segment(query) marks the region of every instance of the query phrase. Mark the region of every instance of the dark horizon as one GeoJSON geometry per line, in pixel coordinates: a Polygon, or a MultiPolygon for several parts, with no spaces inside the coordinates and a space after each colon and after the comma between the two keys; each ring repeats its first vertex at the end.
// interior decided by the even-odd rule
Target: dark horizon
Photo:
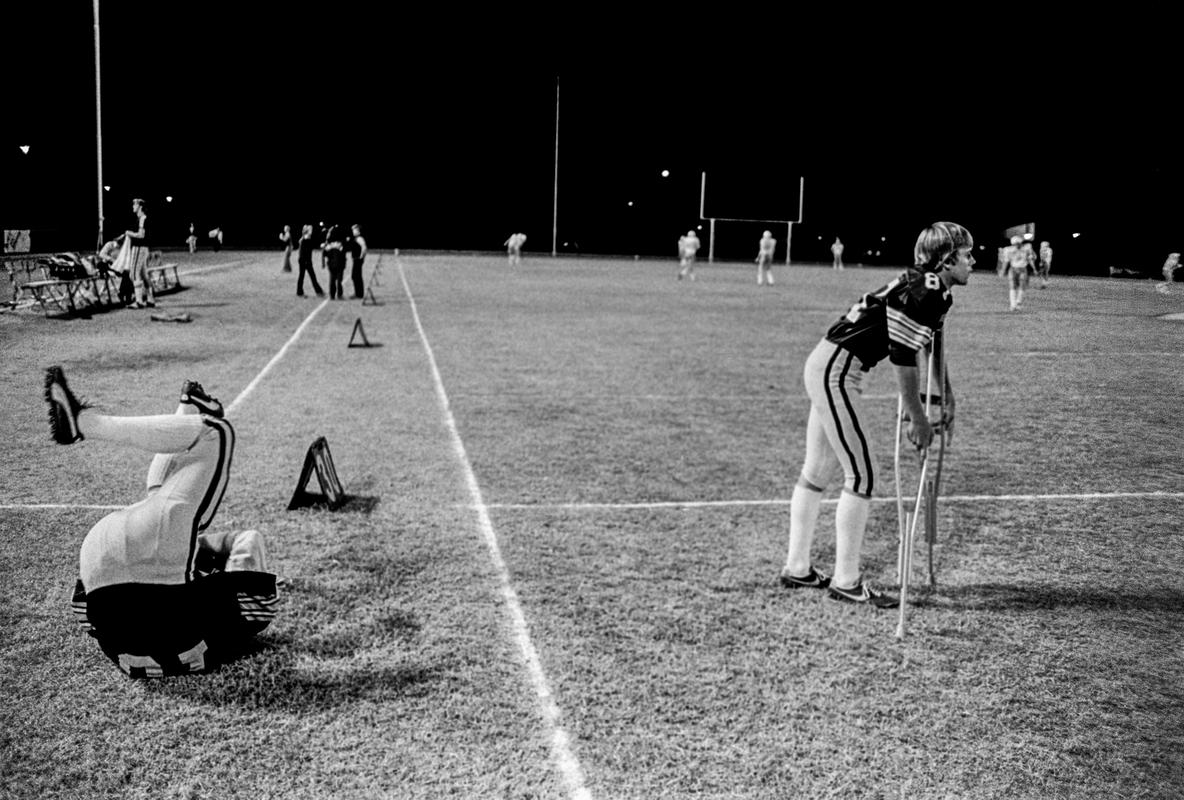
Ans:
{"type": "MultiPolygon", "coordinates": [[[[345,4],[348,37],[325,44],[316,17],[245,17],[234,5],[214,2],[195,8],[107,2],[102,11],[104,212],[108,237],[130,225],[130,198],[145,197],[160,247],[181,247],[191,220],[201,237],[216,224],[226,231],[226,248],[277,248],[280,227],[320,221],[359,222],[374,248],[496,251],[511,232],[527,232],[526,252],[551,252],[555,174],[555,88],[559,80],[558,250],[565,252],[673,257],[678,235],[699,224],[700,174],[708,173],[708,215],[796,219],[798,178],[805,178],[804,222],[793,229],[793,260],[825,261],[836,234],[871,264],[907,261],[918,230],[938,218],[961,221],[992,254],[1007,227],[1034,221],[1038,238],[1052,240],[1061,270],[1103,274],[1108,264],[1156,271],[1169,250],[1180,250],[1180,151],[1169,124],[1167,55],[1148,42],[1112,38],[1103,49],[1088,37],[1061,35],[1024,59],[1006,59],[996,48],[1007,24],[980,25],[961,45],[965,57],[943,60],[878,40],[871,29],[846,35],[841,48],[798,32],[762,64],[744,37],[704,31],[684,51],[648,32],[551,20],[543,38],[511,37],[479,25],[411,28],[362,5],[345,4]]],[[[97,237],[93,29],[90,4],[72,3],[64,8],[17,11],[22,36],[10,61],[25,76],[22,106],[4,132],[4,228],[30,228],[53,249],[89,248],[97,237]]],[[[716,258],[751,259],[755,242],[744,225],[718,229],[716,258]]]]}

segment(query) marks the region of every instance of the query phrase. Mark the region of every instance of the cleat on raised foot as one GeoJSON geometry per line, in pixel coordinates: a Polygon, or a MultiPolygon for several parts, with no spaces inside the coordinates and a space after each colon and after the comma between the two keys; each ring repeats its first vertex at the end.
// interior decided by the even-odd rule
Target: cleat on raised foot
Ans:
{"type": "Polygon", "coordinates": [[[829,596],[833,599],[837,600],[871,605],[880,608],[894,608],[899,606],[899,599],[893,596],[874,589],[861,580],[854,588],[841,588],[831,583],[828,588],[829,596]]]}
{"type": "Polygon", "coordinates": [[[187,380],[183,384],[180,395],[180,403],[192,405],[198,409],[199,413],[219,418],[223,417],[224,411],[222,404],[216,399],[206,393],[199,382],[187,380]]]}
{"type": "Polygon", "coordinates": [[[52,438],[59,444],[67,445],[85,439],[78,426],[78,414],[90,406],[79,401],[70,390],[60,366],[54,366],[47,369],[45,379],[45,399],[49,405],[49,421],[52,438]]]}
{"type": "Polygon", "coordinates": [[[830,579],[826,574],[816,570],[811,566],[808,574],[804,576],[795,576],[789,573],[788,569],[783,569],[780,575],[780,583],[783,587],[792,589],[803,588],[813,588],[824,589],[829,586],[830,579]]]}

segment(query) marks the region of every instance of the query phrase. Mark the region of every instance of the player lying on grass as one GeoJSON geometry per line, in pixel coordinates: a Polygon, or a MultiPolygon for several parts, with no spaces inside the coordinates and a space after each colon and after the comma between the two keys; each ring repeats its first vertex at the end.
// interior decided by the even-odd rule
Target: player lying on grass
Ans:
{"type": "Polygon", "coordinates": [[[150,416],[114,416],[100,412],[73,396],[60,367],[50,367],[45,376],[45,391],[53,439],[66,445],[85,440],[108,441],[132,446],[155,454],[147,472],[147,498],[102,518],[86,535],[80,551],[80,575],[73,598],[74,613],[81,626],[97,640],[104,653],[131,677],[151,677],[207,671],[233,658],[273,619],[278,598],[275,574],[267,572],[264,542],[258,531],[206,533],[227,486],[236,435],[219,402],[205,393],[198,382],[185,381],[176,413],[150,416]]]}
{"type": "MultiPolygon", "coordinates": [[[[952,302],[951,287],[966,284],[974,262],[972,235],[961,225],[940,221],[922,231],[914,247],[914,266],[886,285],[862,297],[843,317],[833,324],[808,358],[804,370],[805,385],[811,404],[807,425],[805,460],[791,499],[789,547],[780,582],[787,588],[811,587],[828,590],[830,598],[895,608],[898,599],[870,587],[860,576],[860,555],[872,497],[878,475],[861,401],[863,376],[885,357],[893,363],[909,423],[908,438],[919,448],[928,448],[934,432],[922,405],[918,355],[940,329],[952,302]],[[836,465],[843,469],[844,483],[836,511],[836,546],[833,578],[813,568],[810,553],[823,491],[836,465]]],[[[954,398],[946,376],[946,425],[953,423],[954,398]]]]}

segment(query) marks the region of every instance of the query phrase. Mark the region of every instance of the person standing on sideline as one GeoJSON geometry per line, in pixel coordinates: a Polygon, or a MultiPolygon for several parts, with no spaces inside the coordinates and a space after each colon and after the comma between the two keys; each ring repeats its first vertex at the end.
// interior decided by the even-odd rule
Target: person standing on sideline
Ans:
{"type": "Polygon", "coordinates": [[[296,291],[296,296],[304,297],[304,281],[306,274],[310,280],[313,290],[318,297],[322,297],[324,293],[317,279],[313,266],[312,254],[315,248],[314,231],[312,224],[305,224],[302,229],[302,235],[298,242],[298,277],[296,291]]]}
{"type": "Polygon", "coordinates": [[[1053,255],[1053,249],[1048,241],[1042,241],[1039,250],[1039,259],[1038,274],[1041,280],[1040,289],[1047,288],[1053,255]]]}
{"type": "Polygon", "coordinates": [[[330,299],[344,299],[343,281],[345,269],[346,253],[345,249],[346,239],[342,225],[332,222],[326,233],[324,242],[322,246],[323,255],[329,275],[329,293],[330,299]]]}
{"type": "Polygon", "coordinates": [[[76,622],[97,641],[102,651],[130,678],[149,678],[205,672],[237,657],[252,638],[271,623],[279,600],[276,574],[268,572],[264,541],[258,530],[208,532],[227,487],[236,435],[219,402],[194,381],[184,381],[175,413],[143,416],[116,416],[101,412],[74,397],[59,366],[46,370],[45,387],[51,437],[62,446],[84,441],[122,444],[153,454],[146,476],[146,498],[101,518],[87,533],[80,548],[78,576],[71,601],[76,622]]]}
{"type": "Polygon", "coordinates": [[[700,247],[700,241],[697,236],[696,231],[692,229],[685,235],[679,238],[678,247],[681,268],[678,274],[678,280],[688,277],[690,281],[695,281],[694,268],[697,252],[700,247]]]}
{"type": "Polygon", "coordinates": [[[136,295],[134,308],[155,307],[154,292],[150,276],[147,271],[151,244],[148,231],[148,222],[143,199],[135,198],[132,202],[133,211],[137,217],[138,229],[125,231],[124,235],[129,245],[127,265],[131,275],[136,295]]]}
{"type": "Polygon", "coordinates": [[[214,252],[219,252],[223,242],[223,230],[219,227],[210,230],[209,234],[214,252]]]}
{"type": "Polygon", "coordinates": [[[186,240],[188,247],[190,253],[195,253],[197,248],[197,241],[198,241],[195,230],[195,223],[191,222],[189,225],[189,234],[186,240]]]}
{"type": "Polygon", "coordinates": [[[282,272],[290,273],[292,269],[290,261],[294,243],[293,236],[290,225],[284,225],[283,229],[279,235],[279,240],[284,244],[284,258],[282,266],[282,272]]]}
{"type": "Polygon", "coordinates": [[[837,235],[836,238],[830,248],[833,258],[832,268],[836,270],[843,270],[844,266],[842,256],[845,246],[837,235]]]}
{"type": "Polygon", "coordinates": [[[1024,291],[1028,287],[1032,265],[1030,258],[1031,248],[1029,244],[1025,249],[1023,238],[1018,235],[1011,237],[1009,246],[1004,250],[1003,257],[1004,264],[1003,273],[1009,280],[1009,295],[1010,311],[1018,311],[1022,306],[1024,291]]]}
{"type": "Polygon", "coordinates": [[[362,299],[364,295],[363,263],[368,252],[368,247],[362,234],[360,225],[355,223],[351,229],[351,235],[347,243],[351,258],[351,280],[353,285],[355,298],[362,299]]]}
{"type": "MultiPolygon", "coordinates": [[[[934,433],[920,395],[926,388],[919,365],[926,362],[925,352],[940,332],[952,302],[951,287],[966,285],[974,263],[972,235],[962,226],[951,222],[937,222],[921,231],[914,249],[914,265],[884,286],[865,295],[831,326],[806,361],[803,380],[811,403],[807,424],[804,464],[791,498],[789,544],[779,583],[786,588],[826,588],[830,598],[888,608],[897,606],[900,600],[870,587],[863,579],[860,566],[861,551],[878,473],[863,411],[862,380],[886,356],[893,365],[908,421],[908,439],[919,448],[928,448],[934,433]],[[841,466],[845,479],[835,515],[836,541],[833,578],[814,568],[810,553],[823,492],[836,466],[841,466]]],[[[954,424],[954,398],[947,372],[945,386],[945,426],[954,424]]]]}
{"type": "Polygon", "coordinates": [[[772,286],[774,282],[771,266],[777,242],[772,236],[771,231],[765,230],[759,242],[758,251],[756,262],[758,266],[757,283],[761,286],[767,278],[768,285],[772,286]]]}

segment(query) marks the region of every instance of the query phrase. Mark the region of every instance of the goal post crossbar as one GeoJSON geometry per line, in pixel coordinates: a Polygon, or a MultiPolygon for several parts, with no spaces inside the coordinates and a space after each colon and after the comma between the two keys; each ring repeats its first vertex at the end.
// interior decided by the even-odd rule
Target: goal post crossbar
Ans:
{"type": "Polygon", "coordinates": [[[712,217],[705,216],[706,170],[701,175],[700,221],[709,221],[709,252],[708,257],[709,263],[714,262],[715,221],[766,224],[785,224],[787,228],[786,253],[786,265],[791,264],[791,253],[792,231],[793,225],[802,223],[803,219],[804,185],[804,177],[799,177],[799,191],[798,216],[797,220],[712,217]]]}

